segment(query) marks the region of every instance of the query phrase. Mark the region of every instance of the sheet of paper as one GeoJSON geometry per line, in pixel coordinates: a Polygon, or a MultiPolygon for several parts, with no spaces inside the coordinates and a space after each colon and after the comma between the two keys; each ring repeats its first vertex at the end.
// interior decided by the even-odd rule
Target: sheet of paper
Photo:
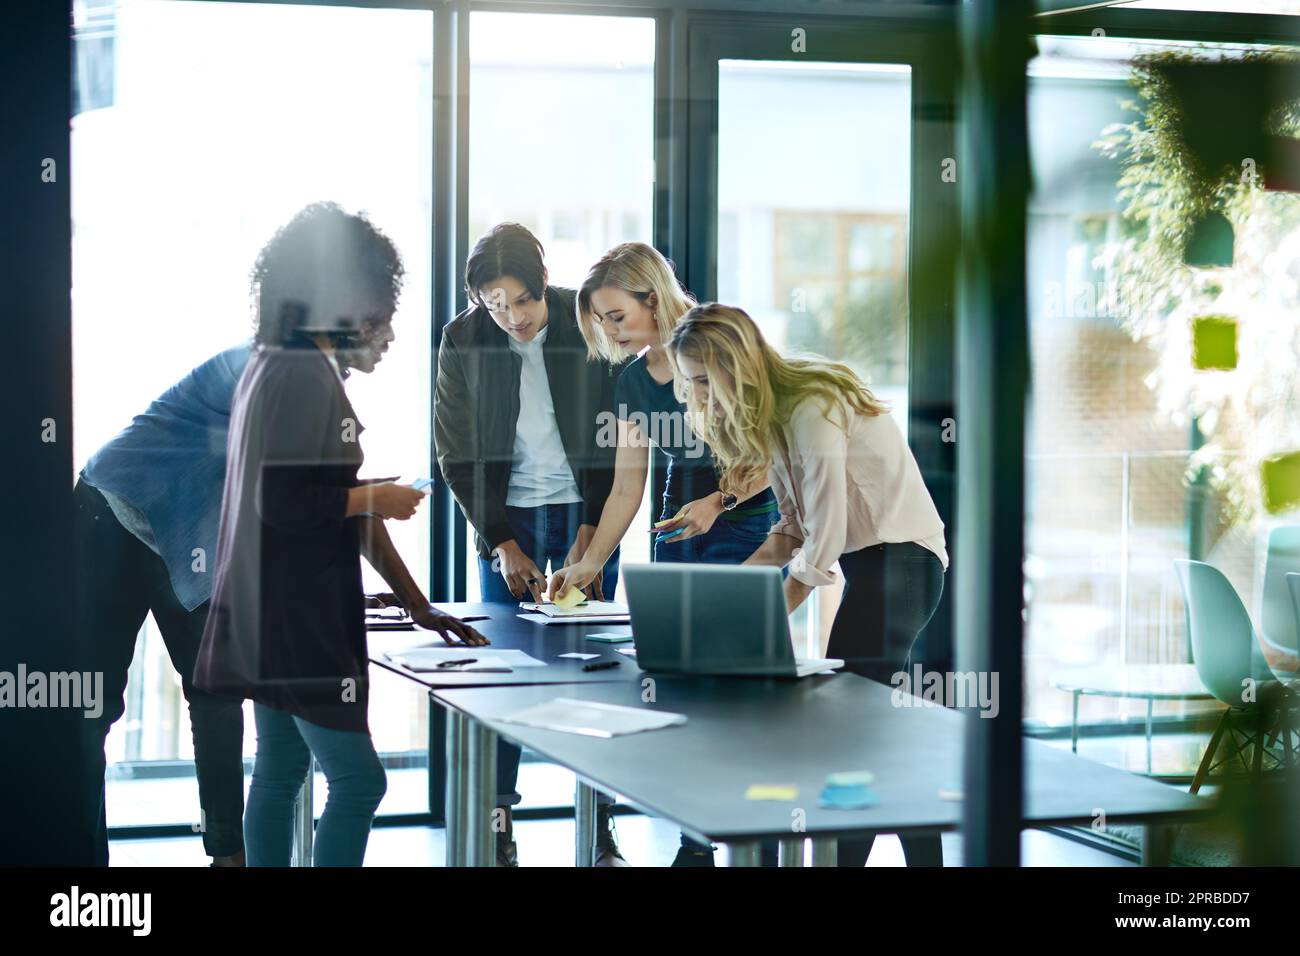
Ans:
{"type": "Polygon", "coordinates": [[[573,659],[586,661],[598,658],[600,654],[591,654],[585,653],[572,652],[568,653],[560,654],[556,656],[561,659],[573,659]]]}
{"type": "Polygon", "coordinates": [[[596,601],[589,601],[584,604],[571,608],[565,608],[556,604],[524,602],[520,604],[521,609],[542,614],[551,617],[569,617],[578,618],[620,616],[627,616],[629,611],[627,606],[618,602],[596,601]]]}
{"type": "Polygon", "coordinates": [[[375,632],[394,631],[415,631],[415,626],[413,622],[376,621],[369,618],[366,622],[366,627],[367,631],[375,632]]]}
{"type": "Polygon", "coordinates": [[[400,608],[386,607],[388,608],[367,608],[365,616],[366,629],[372,631],[388,631],[399,630],[408,631],[416,629],[414,623],[404,609],[400,608]]]}
{"type": "Polygon", "coordinates": [[[593,618],[564,615],[549,616],[541,613],[524,613],[516,616],[524,620],[545,625],[604,624],[627,624],[630,620],[628,615],[597,616],[593,618]]]}
{"type": "Polygon", "coordinates": [[[390,652],[387,656],[393,661],[414,671],[439,670],[454,672],[467,672],[491,668],[545,667],[546,663],[519,650],[476,647],[422,647],[407,650],[390,652]],[[445,661],[465,660],[474,659],[475,663],[449,668],[438,668],[439,664],[445,661]]]}
{"type": "Polygon", "coordinates": [[[560,697],[501,717],[503,721],[550,730],[603,738],[647,731],[686,723],[686,715],[645,708],[627,707],[560,697]]]}

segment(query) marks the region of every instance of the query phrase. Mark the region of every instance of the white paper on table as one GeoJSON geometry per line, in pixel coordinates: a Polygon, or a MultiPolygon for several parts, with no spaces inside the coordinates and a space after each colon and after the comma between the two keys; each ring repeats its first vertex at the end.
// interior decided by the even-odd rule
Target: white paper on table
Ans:
{"type": "Polygon", "coordinates": [[[584,604],[571,609],[564,609],[552,603],[541,603],[523,602],[519,605],[523,610],[539,613],[548,617],[581,618],[620,616],[625,617],[630,613],[626,605],[617,602],[597,601],[589,600],[584,604]]]}
{"type": "Polygon", "coordinates": [[[390,652],[386,656],[391,660],[413,671],[441,670],[449,673],[468,672],[490,668],[545,667],[546,663],[516,649],[498,649],[474,647],[424,647],[390,652]],[[475,663],[449,668],[438,668],[437,665],[445,661],[472,659],[475,663]]]}
{"type": "Polygon", "coordinates": [[[628,614],[592,617],[550,616],[539,613],[525,613],[516,615],[523,620],[544,625],[601,624],[627,624],[631,622],[628,614]]]}
{"type": "Polygon", "coordinates": [[[544,729],[602,738],[607,738],[685,724],[687,720],[685,715],[653,709],[629,707],[560,697],[499,717],[503,721],[544,729]]]}

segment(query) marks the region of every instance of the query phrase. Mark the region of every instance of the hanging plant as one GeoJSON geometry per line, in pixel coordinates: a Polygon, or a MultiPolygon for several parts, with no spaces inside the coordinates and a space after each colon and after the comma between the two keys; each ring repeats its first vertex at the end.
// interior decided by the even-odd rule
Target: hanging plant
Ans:
{"type": "MultiPolygon", "coordinates": [[[[1122,239],[1104,246],[1098,263],[1115,286],[1119,323],[1134,339],[1148,344],[1156,353],[1156,366],[1146,382],[1156,393],[1161,414],[1180,426],[1196,415],[1207,441],[1192,461],[1188,479],[1206,468],[1231,523],[1251,521],[1261,512],[1260,462],[1300,446],[1300,201],[1295,194],[1266,192],[1262,187],[1267,172],[1258,156],[1232,157],[1230,143],[1208,164],[1188,145],[1183,66],[1215,62],[1205,50],[1189,52],[1163,52],[1134,59],[1131,83],[1139,98],[1121,104],[1138,115],[1133,121],[1108,127],[1096,145],[1105,155],[1121,162],[1118,195],[1123,207],[1122,239]],[[1236,359],[1231,370],[1198,370],[1196,331],[1207,317],[1234,324],[1236,359]],[[1222,245],[1225,226],[1232,235],[1231,268],[1204,268],[1223,263],[1222,245]]],[[[1270,132],[1294,136],[1300,129],[1300,108],[1292,104],[1268,114],[1270,132]]],[[[1289,53],[1253,52],[1232,61],[1232,65],[1297,62],[1289,53]]],[[[1213,122],[1217,117],[1199,115],[1196,123],[1213,122]]]]}

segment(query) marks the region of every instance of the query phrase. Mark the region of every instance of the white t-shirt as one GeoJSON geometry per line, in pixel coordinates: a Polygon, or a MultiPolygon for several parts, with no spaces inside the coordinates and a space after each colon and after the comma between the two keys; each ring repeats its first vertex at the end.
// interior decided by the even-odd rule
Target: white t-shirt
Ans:
{"type": "Polygon", "coordinates": [[[580,502],[582,498],[571,470],[558,428],[543,353],[543,345],[549,329],[547,325],[530,342],[522,343],[509,336],[509,347],[521,357],[520,402],[506,502],[508,506],[528,508],[544,505],[580,502]]]}

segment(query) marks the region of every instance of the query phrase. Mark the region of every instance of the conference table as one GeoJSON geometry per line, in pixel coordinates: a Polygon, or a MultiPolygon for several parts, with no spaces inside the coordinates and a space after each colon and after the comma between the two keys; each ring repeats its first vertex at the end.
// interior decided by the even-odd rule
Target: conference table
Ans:
{"type": "MultiPolygon", "coordinates": [[[[817,675],[800,680],[671,676],[640,671],[633,659],[585,639],[591,632],[630,632],[630,628],[608,625],[541,625],[522,620],[513,604],[444,604],[439,607],[458,616],[485,614],[491,619],[472,623],[497,647],[522,650],[547,664],[503,673],[412,672],[385,656],[415,644],[442,643],[430,632],[378,632],[370,634],[371,660],[422,685],[447,713],[447,865],[492,865],[495,855],[491,820],[496,789],[496,745],[498,734],[575,773],[575,863],[589,866],[594,853],[596,789],[616,793],[631,807],[669,820],[698,841],[728,844],[733,865],[756,865],[762,841],[779,841],[781,865],[802,865],[805,840],[811,840],[813,865],[833,865],[837,837],[952,831],[960,825],[964,721],[981,719],[976,712],[929,706],[883,685],[846,673],[817,675]],[[658,730],[605,738],[537,728],[504,720],[507,715],[558,698],[681,714],[687,722],[658,730]],[[872,773],[877,805],[855,810],[822,808],[817,800],[829,773],[865,771],[872,773]],[[616,668],[584,672],[581,662],[556,657],[574,651],[621,661],[616,668]],[[750,799],[754,785],[762,789],[791,799],[750,799]]],[[[1168,862],[1170,826],[1208,813],[1210,803],[1152,780],[1087,760],[1041,742],[1025,739],[1024,826],[1144,824],[1143,862],[1155,866],[1168,862]]]]}
{"type": "MultiPolygon", "coordinates": [[[[440,689],[586,684],[636,681],[641,675],[634,661],[617,651],[618,645],[588,641],[586,635],[604,633],[631,635],[631,628],[625,624],[542,624],[523,619],[518,605],[487,602],[436,603],[435,608],[466,620],[489,640],[491,648],[521,651],[545,663],[545,667],[518,667],[507,673],[448,670],[444,671],[411,670],[389,657],[410,649],[444,644],[437,634],[425,630],[367,631],[371,661],[426,688],[430,694],[440,689]],[[586,671],[584,665],[617,662],[617,667],[586,671]],[[596,654],[590,661],[560,657],[568,653],[596,654]]],[[[446,829],[446,865],[461,866],[494,858],[490,820],[491,807],[475,806],[476,815],[471,815],[468,797],[472,781],[490,804],[495,793],[495,734],[484,724],[464,718],[459,710],[446,708],[446,793],[443,811],[446,829]]],[[[431,741],[431,760],[440,752],[435,741],[431,741]]]]}

